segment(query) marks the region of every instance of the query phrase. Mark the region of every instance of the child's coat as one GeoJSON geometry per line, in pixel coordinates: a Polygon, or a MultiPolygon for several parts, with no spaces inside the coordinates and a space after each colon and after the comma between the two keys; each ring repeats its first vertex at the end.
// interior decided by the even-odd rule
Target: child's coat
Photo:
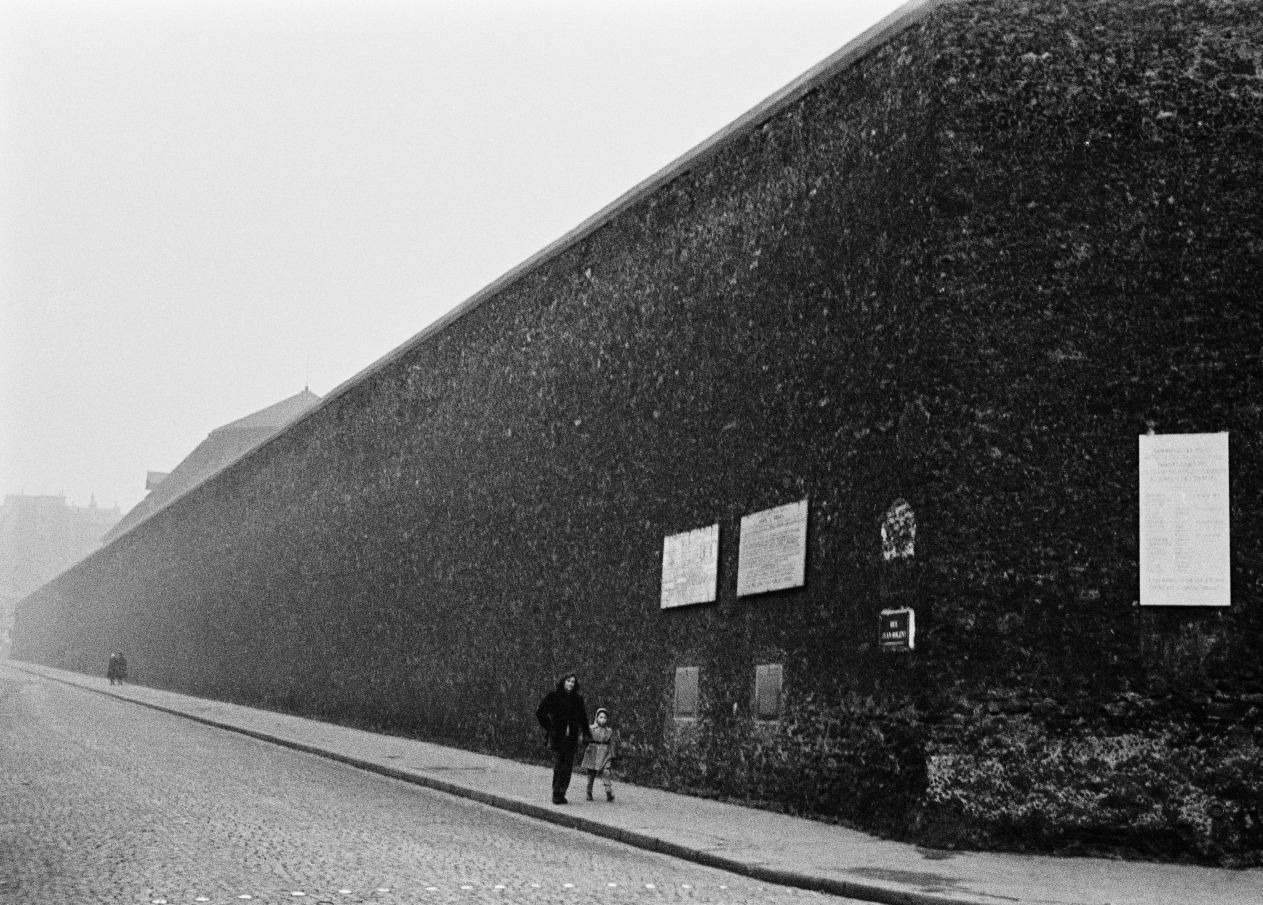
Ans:
{"type": "Polygon", "coordinates": [[[580,765],[580,770],[592,770],[599,773],[606,771],[615,755],[617,740],[616,732],[608,726],[603,727],[593,724],[591,727],[592,739],[585,749],[582,761],[580,765]]]}

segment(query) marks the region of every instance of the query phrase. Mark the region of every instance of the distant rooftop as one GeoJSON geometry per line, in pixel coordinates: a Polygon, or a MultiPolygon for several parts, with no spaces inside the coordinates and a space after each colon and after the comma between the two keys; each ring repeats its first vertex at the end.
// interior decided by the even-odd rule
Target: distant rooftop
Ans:
{"type": "Polygon", "coordinates": [[[146,497],[124,516],[102,539],[107,543],[139,524],[175,499],[239,459],[245,454],[317,404],[321,398],[306,388],[301,392],[244,417],[212,430],[205,439],[165,477],[154,482],[157,472],[147,472],[147,486],[150,490],[146,497]]]}
{"type": "Polygon", "coordinates": [[[307,411],[320,401],[320,398],[305,387],[303,391],[256,412],[213,430],[209,436],[215,437],[234,432],[252,431],[261,429],[273,431],[289,423],[307,411]]]}

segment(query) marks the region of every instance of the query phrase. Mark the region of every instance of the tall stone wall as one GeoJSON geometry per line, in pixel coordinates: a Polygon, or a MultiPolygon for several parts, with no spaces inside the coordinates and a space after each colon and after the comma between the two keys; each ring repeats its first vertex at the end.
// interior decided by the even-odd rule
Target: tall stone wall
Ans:
{"type": "Polygon", "coordinates": [[[521,757],[539,755],[533,705],[563,670],[579,671],[590,703],[611,706],[628,742],[627,770],[644,781],[788,807],[943,844],[1121,849],[1246,864],[1263,851],[1263,777],[1257,764],[1263,682],[1260,304],[1263,275],[1263,36],[1254,3],[946,3],[944,4],[733,137],[338,392],[281,435],[22,602],[14,655],[91,673],[120,648],[144,682],[197,694],[245,701],[521,757]],[[1232,607],[1161,612],[1138,606],[1138,434],[1229,431],[1231,464],[1232,607]],[[808,499],[806,584],[786,591],[736,597],[741,516],[808,499]],[[660,609],[663,537],[714,523],[721,528],[716,602],[660,609]],[[902,656],[877,649],[878,612],[895,603],[916,608],[918,649],[902,656]],[[901,499],[916,513],[915,557],[893,563],[882,558],[881,519],[901,499]],[[752,718],[755,666],[783,665],[785,712],[776,724],[752,718]],[[672,719],[675,668],[700,666],[698,721],[672,719]]]}

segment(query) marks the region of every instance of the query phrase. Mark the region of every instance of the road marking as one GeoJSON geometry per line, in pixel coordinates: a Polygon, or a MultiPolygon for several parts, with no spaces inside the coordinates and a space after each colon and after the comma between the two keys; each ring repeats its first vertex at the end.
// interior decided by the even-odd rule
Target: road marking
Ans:
{"type": "MultiPolygon", "coordinates": [[[[169,900],[161,898],[151,899],[151,905],[169,905],[169,900]]],[[[309,896],[306,891],[293,890],[288,894],[296,898],[309,896]]],[[[571,890],[578,888],[574,882],[561,883],[562,889],[571,890]]],[[[458,887],[463,891],[473,891],[477,887],[472,884],[462,884],[458,887]]],[[[609,889],[619,889],[619,882],[607,881],[604,886],[609,889]]],[[[236,896],[239,900],[251,900],[255,897],[247,892],[236,896]]],[[[507,885],[503,883],[496,883],[491,888],[498,891],[507,890],[507,885]]],[[[679,888],[683,890],[694,890],[695,886],[689,883],[680,883],[679,888]]],[[[654,883],[649,882],[643,884],[645,890],[655,890],[659,887],[654,883]]],[[[439,892],[441,887],[432,885],[424,887],[426,892],[439,892]]],[[[199,895],[193,900],[197,902],[207,902],[211,901],[206,895],[199,895]]],[[[382,894],[391,892],[391,887],[377,887],[375,891],[382,894]]],[[[353,889],[343,888],[337,891],[343,895],[353,895],[353,889]]],[[[533,882],[528,885],[533,889],[542,889],[542,883],[533,882]]],[[[724,884],[720,884],[717,889],[727,892],[730,887],[724,884]]]]}

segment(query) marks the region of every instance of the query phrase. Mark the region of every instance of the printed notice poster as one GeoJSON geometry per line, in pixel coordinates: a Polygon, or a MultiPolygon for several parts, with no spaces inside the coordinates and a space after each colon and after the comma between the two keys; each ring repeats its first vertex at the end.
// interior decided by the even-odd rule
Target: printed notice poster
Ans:
{"type": "Polygon", "coordinates": [[[808,501],[804,500],[743,517],[741,522],[737,595],[741,596],[800,586],[805,583],[806,546],[808,501]]]}
{"type": "Polygon", "coordinates": [[[719,535],[719,525],[717,524],[664,538],[661,595],[661,609],[716,600],[719,535]]]}
{"type": "Polygon", "coordinates": [[[1140,604],[1151,606],[1230,606],[1229,469],[1228,433],[1141,435],[1139,439],[1139,538],[1140,604]]]}

